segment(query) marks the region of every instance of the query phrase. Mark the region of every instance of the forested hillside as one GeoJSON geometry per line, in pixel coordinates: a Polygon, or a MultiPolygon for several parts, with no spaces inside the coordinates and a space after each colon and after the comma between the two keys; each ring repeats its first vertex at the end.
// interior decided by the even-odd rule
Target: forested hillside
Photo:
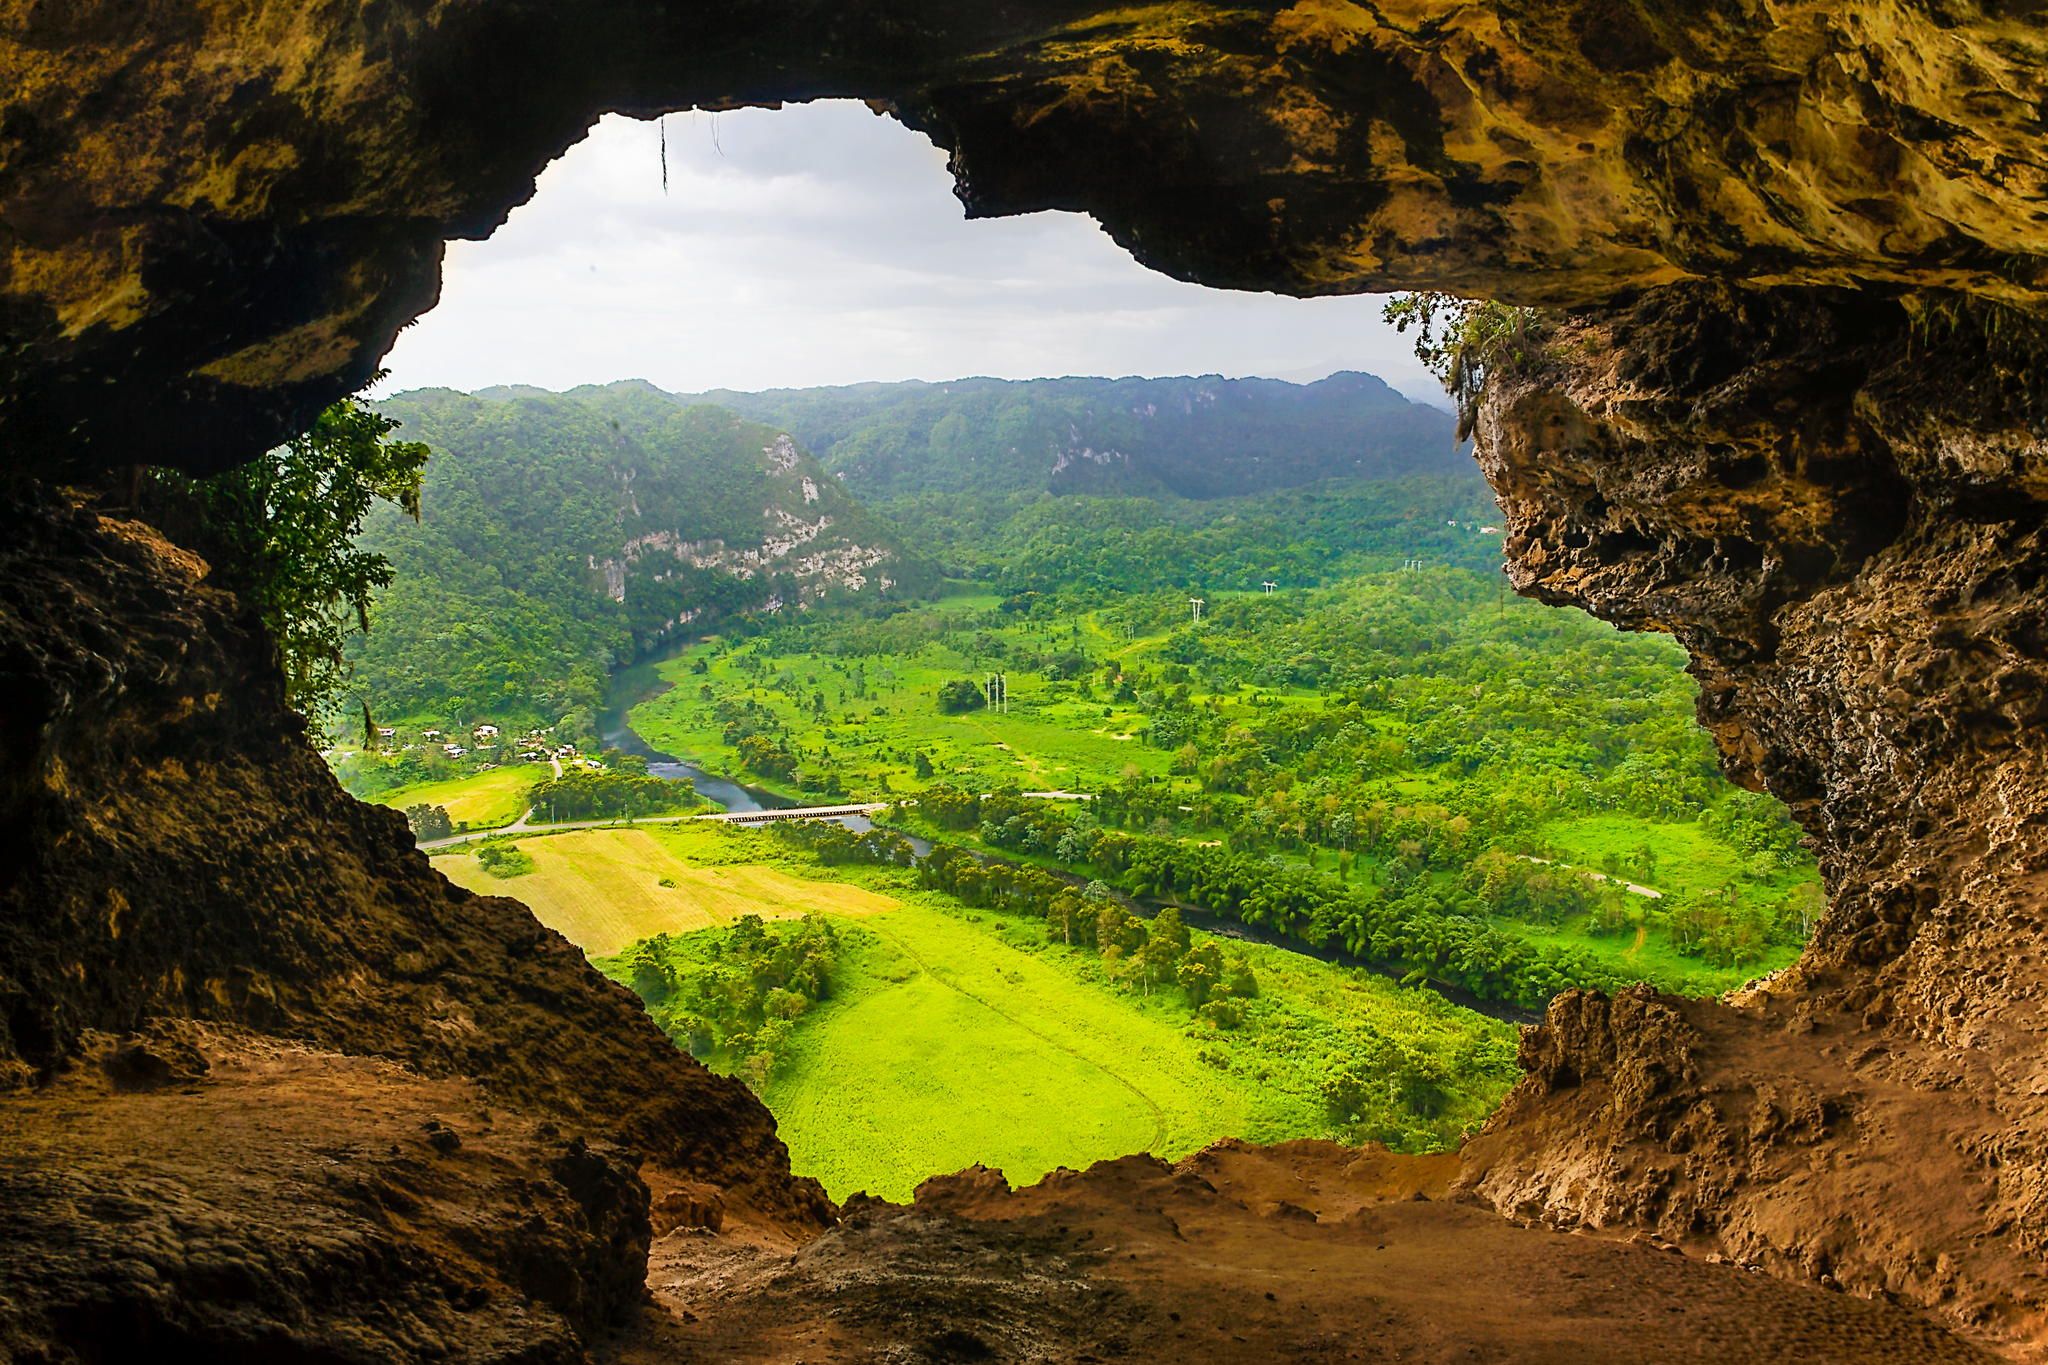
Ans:
{"type": "Polygon", "coordinates": [[[1180,588],[1211,582],[1327,582],[1356,552],[1473,554],[1469,536],[1445,535],[1444,522],[1488,516],[1492,503],[1441,411],[1408,402],[1372,376],[1344,374],[1307,386],[1261,379],[969,381],[685,397],[634,380],[558,394],[524,387],[403,393],[378,405],[432,450],[418,524],[386,507],[366,525],[361,546],[390,558],[396,579],[375,603],[376,628],[353,649],[357,689],[381,716],[452,723],[483,716],[544,724],[597,708],[612,668],[666,641],[829,599],[905,600],[931,594],[944,571],[1014,592],[1180,588]]]}
{"type": "MultiPolygon", "coordinates": [[[[1375,376],[1347,371],[1306,386],[1259,378],[1068,378],[1015,381],[973,378],[938,384],[915,382],[745,393],[719,390],[671,401],[713,403],[786,429],[863,498],[883,500],[933,493],[1011,494],[1025,492],[1159,495],[1203,499],[1259,493],[1339,478],[1381,479],[1466,472],[1471,466],[1454,441],[1450,414],[1407,400],[1375,376]]],[[[635,381],[585,393],[650,388],[635,381]]]]}
{"type": "Polygon", "coordinates": [[[395,580],[376,600],[374,629],[355,648],[357,687],[382,715],[457,720],[477,716],[546,722],[599,705],[610,670],[677,630],[707,628],[743,613],[835,598],[926,591],[936,582],[930,560],[906,551],[891,524],[867,511],[785,433],[710,406],[684,406],[645,390],[619,388],[575,397],[523,392],[492,399],[439,390],[399,395],[378,406],[403,423],[402,434],[432,447],[418,523],[384,507],[366,525],[361,544],[390,558],[395,580]]]}

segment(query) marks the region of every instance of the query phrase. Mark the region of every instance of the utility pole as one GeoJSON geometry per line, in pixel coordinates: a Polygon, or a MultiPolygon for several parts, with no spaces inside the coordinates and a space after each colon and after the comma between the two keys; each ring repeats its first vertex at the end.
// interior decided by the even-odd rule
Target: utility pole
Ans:
{"type": "Polygon", "coordinates": [[[1193,622],[1198,624],[1201,619],[1202,611],[1205,604],[1205,599],[1197,598],[1189,598],[1193,622]]]}
{"type": "Polygon", "coordinates": [[[986,705],[988,709],[998,709],[1006,715],[1008,711],[1007,686],[1006,673],[988,673],[985,678],[985,688],[986,705]]]}

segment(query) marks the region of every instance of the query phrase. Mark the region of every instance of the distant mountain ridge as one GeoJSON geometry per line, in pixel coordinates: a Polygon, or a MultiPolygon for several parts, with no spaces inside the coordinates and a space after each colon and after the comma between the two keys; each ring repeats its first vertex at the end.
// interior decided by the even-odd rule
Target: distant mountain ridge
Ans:
{"type": "Polygon", "coordinates": [[[1309,385],[1260,378],[977,380],[677,396],[637,379],[556,393],[524,386],[406,391],[376,405],[431,448],[419,525],[385,507],[368,522],[360,543],[390,557],[396,579],[375,601],[375,629],[352,650],[362,691],[391,716],[528,715],[541,722],[594,709],[613,668],[677,635],[720,629],[724,621],[847,597],[913,597],[937,587],[942,570],[1013,588],[1047,592],[1068,584],[1155,585],[1228,563],[1235,578],[1313,578],[1316,564],[1383,539],[1422,512],[1456,518],[1485,499],[1472,461],[1455,445],[1450,415],[1405,399],[1372,375],[1343,373],[1309,385]]]}
{"type": "Polygon", "coordinates": [[[505,390],[486,398],[445,390],[412,390],[376,404],[401,422],[401,435],[430,445],[419,524],[385,507],[367,523],[360,544],[391,559],[395,581],[376,601],[376,627],[355,650],[358,679],[393,715],[437,714],[494,699],[516,699],[542,720],[597,704],[610,669],[679,630],[708,628],[737,614],[815,603],[828,597],[921,591],[936,582],[936,566],[906,550],[894,526],[870,512],[786,432],[713,406],[678,404],[664,395],[629,387],[570,395],[505,390]]]}
{"type": "MultiPolygon", "coordinates": [[[[1041,492],[1213,498],[1262,493],[1337,478],[1387,479],[1466,472],[1470,465],[1448,412],[1409,400],[1370,373],[1342,372],[1313,383],[1215,376],[1152,378],[965,379],[941,383],[913,381],[744,393],[725,389],[678,396],[637,379],[570,390],[571,397],[634,391],[679,405],[711,403],[786,430],[862,498],[891,499],[932,492],[1041,492]]],[[[481,390],[479,397],[510,399],[526,389],[481,390]]]]}

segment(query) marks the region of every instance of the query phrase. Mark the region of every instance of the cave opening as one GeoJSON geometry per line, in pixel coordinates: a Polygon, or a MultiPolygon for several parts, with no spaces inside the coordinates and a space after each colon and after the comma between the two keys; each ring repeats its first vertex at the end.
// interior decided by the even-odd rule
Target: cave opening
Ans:
{"type": "MultiPolygon", "coordinates": [[[[282,1359],[923,1356],[1272,1358],[1372,1339],[1446,1357],[1781,1358],[1798,1351],[1909,1361],[2038,1356],[2048,1313],[2048,1077],[2042,1072],[2043,582],[2039,31],[2002,12],[1793,2],[1764,13],[1457,5],[1413,24],[1341,2],[1259,12],[1210,6],[780,7],[198,7],[177,22],[31,5],[0,32],[0,442],[10,469],[0,560],[0,1086],[0,1353],[59,1359],[121,1352],[282,1359]],[[437,878],[398,814],[346,798],[306,743],[250,607],[180,539],[88,496],[138,461],[197,473],[243,463],[360,384],[436,288],[444,240],[484,236],[596,114],[860,94],[942,143],[972,213],[1084,208],[1145,265],[1214,285],[1318,295],[1429,287],[1562,310],[1537,365],[1495,367],[1471,415],[1517,590],[1678,640],[1720,763],[1781,798],[1813,839],[1831,905],[1798,963],[1718,1000],[1644,988],[1564,991],[1519,1041],[1514,1089],[1454,1156],[1229,1143],[1173,1165],[1126,1159],[1017,1191],[977,1170],[931,1183],[913,1204],[832,1199],[793,1171],[768,1112],[741,1081],[698,1066],[524,909],[437,878]]],[[[1167,604],[1229,627],[1225,591],[1167,604]]]]}
{"type": "Polygon", "coordinates": [[[351,792],[407,813],[438,869],[472,891],[518,898],[640,997],[678,1046],[763,1095],[803,1176],[901,1199],[926,1179],[983,1164],[1020,1183],[1138,1150],[1176,1159],[1222,1138],[1329,1138],[1440,1152],[1481,1124],[1513,1079],[1512,1038],[1562,988],[1633,983],[1708,996],[1790,964],[1820,911],[1819,876],[1782,807],[1721,778],[1676,647],[1507,597],[1498,562],[1503,517],[1445,415],[1443,388],[1375,296],[1311,299],[1212,290],[1156,275],[1073,214],[963,222],[939,149],[856,103],[598,123],[487,241],[452,246],[438,306],[401,334],[376,393],[399,437],[432,447],[417,520],[385,506],[364,537],[397,573],[352,647],[357,683],[325,754],[351,792]],[[707,845],[704,826],[645,817],[618,831],[577,779],[639,774],[687,781],[726,813],[829,807],[856,836],[908,838],[896,849],[756,833],[707,845]],[[532,624],[612,613],[570,646],[536,643],[532,624]],[[903,549],[911,523],[935,565],[903,549]]]}

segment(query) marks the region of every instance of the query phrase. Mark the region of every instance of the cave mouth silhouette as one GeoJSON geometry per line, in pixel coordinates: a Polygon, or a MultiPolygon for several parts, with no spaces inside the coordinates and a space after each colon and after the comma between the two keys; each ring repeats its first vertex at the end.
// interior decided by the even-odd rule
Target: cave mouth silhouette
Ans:
{"type": "Polygon", "coordinates": [[[1381,295],[1308,297],[1207,287],[1145,268],[1083,213],[1059,210],[969,219],[939,149],[923,136],[853,100],[820,100],[800,105],[635,119],[609,114],[539,173],[534,194],[485,239],[449,241],[439,297],[377,362],[387,373],[372,395],[439,385],[468,391],[526,384],[553,392],[640,378],[668,392],[693,395],[908,381],[1186,375],[1261,376],[1305,384],[1339,370],[1369,370],[1415,401],[1444,407],[1442,385],[1416,361],[1411,340],[1381,321],[1381,295]]]}
{"type": "MultiPolygon", "coordinates": [[[[700,125],[693,135],[702,144],[691,151],[680,134],[660,134],[652,123],[632,125],[630,140],[614,136],[598,147],[587,142],[571,148],[540,178],[535,196],[487,241],[456,246],[467,255],[450,262],[452,285],[435,308],[398,338],[399,375],[381,386],[385,391],[414,387],[404,377],[405,348],[425,345],[431,362],[447,365],[468,340],[493,327],[517,340],[498,360],[474,361],[472,388],[518,384],[546,363],[531,353],[533,342],[578,353],[577,370],[553,381],[551,387],[566,389],[578,378],[598,386],[641,376],[589,368],[605,364],[581,354],[585,334],[610,328],[619,293],[620,260],[632,260],[619,245],[631,233],[649,233],[648,220],[657,215],[690,219],[688,243],[715,242],[740,222],[821,198],[821,187],[803,178],[818,156],[848,147],[832,140],[823,148],[775,143],[764,154],[750,147],[748,117],[802,124],[804,110],[740,111],[720,144],[700,125]],[[753,190],[730,195],[741,207],[734,209],[715,191],[708,206],[689,198],[701,174],[719,172],[751,156],[761,157],[777,185],[774,198],[764,205],[753,190]],[[565,260],[559,268],[536,270],[548,292],[546,321],[517,317],[520,267],[550,252],[565,260]],[[608,278],[583,292],[585,260],[595,280],[599,262],[608,278]],[[658,185],[656,174],[666,167],[673,185],[658,185]],[[466,309],[488,325],[453,316],[466,309]],[[509,264],[501,268],[493,257],[500,245],[509,264]],[[451,341],[431,336],[444,323],[451,341]]],[[[882,174],[892,197],[910,204],[894,216],[908,214],[955,215],[950,182],[931,159],[919,157],[914,199],[907,169],[892,162],[882,174]]],[[[987,236],[994,244],[986,265],[979,257],[956,264],[936,288],[950,287],[969,269],[989,268],[1020,239],[1005,223],[965,222],[939,248],[957,254],[971,238],[987,236]]],[[[1541,1013],[1482,1000],[1442,982],[1426,982],[1450,1000],[1511,1023],[1536,1023],[1541,1013]]],[[[1063,232],[1038,245],[1038,261],[1061,252],[1117,250],[1091,231],[1063,232]]],[[[1341,308],[1343,318],[1377,318],[1378,299],[1354,297],[1319,302],[1341,308]]],[[[657,270],[662,260],[707,248],[662,246],[646,249],[642,270],[657,270]]],[[[518,881],[472,888],[521,900],[518,881]]],[[[723,386],[684,378],[669,383],[694,394],[723,386]]],[[[817,231],[822,238],[849,235],[848,224],[832,220],[817,231]]],[[[904,289],[898,299],[905,312],[917,313],[923,299],[904,289]]],[[[917,141],[907,129],[883,128],[873,137],[917,141]]],[[[1386,970],[1336,951],[1311,955],[1386,970]]],[[[625,347],[645,365],[654,361],[632,340],[625,347]]],[[[857,129],[867,133],[875,117],[862,108],[857,129]]],[[[767,372],[758,387],[786,388],[767,372]]],[[[863,168],[839,166],[836,175],[857,177],[863,168]]],[[[1179,285],[1200,300],[1215,292],[1179,285]]],[[[717,272],[730,267],[720,262],[691,268],[717,272]]],[[[778,260],[791,254],[780,246],[766,248],[778,260]]],[[[1405,350],[1410,340],[1399,336],[1394,343],[1405,350]]],[[[1053,366],[1047,373],[1063,373],[1073,367],[1053,366]]]]}
{"type": "MultiPolygon", "coordinates": [[[[1572,5],[1537,15],[1471,4],[1407,27],[1360,7],[845,7],[826,17],[750,1],[701,12],[622,1],[580,7],[389,7],[369,16],[200,7],[177,25],[36,7],[0,52],[14,103],[0,125],[9,264],[0,281],[0,443],[13,473],[0,620],[0,822],[20,848],[0,889],[0,970],[12,1212],[36,1250],[0,1299],[34,1341],[307,1342],[335,1318],[476,1331],[475,1304],[523,1294],[550,1346],[625,1321],[645,1284],[651,1224],[742,1208],[816,1231],[833,1212],[795,1179],[751,1097],[695,1070],[522,913],[438,886],[394,820],[347,801],[304,749],[245,621],[174,544],[62,494],[136,461],[201,471],[246,460],[365,382],[399,330],[433,301],[444,240],[487,235],[593,116],[863,95],[943,144],[972,214],[1085,208],[1147,266],[1213,284],[1313,295],[1433,287],[1568,310],[1544,363],[1499,378],[1479,413],[1478,457],[1505,508],[1516,588],[1681,639],[1703,688],[1701,714],[1734,777],[1780,797],[1817,842],[1832,906],[1797,966],[1729,1002],[1567,992],[1522,1043],[1525,1080],[1434,1189],[1527,1223],[1661,1239],[1687,1255],[1634,1260],[1609,1284],[1708,1274],[1712,1257],[1768,1271],[1754,1281],[1907,1303],[2010,1353],[2038,1349],[2048,1317],[2037,1230],[2048,1224],[2048,1087],[2038,1046],[2048,791],[2043,535],[2038,83],[2048,36],[2000,14],[1801,1],[1748,15],[1572,5]],[[302,1257],[219,1312],[222,1278],[168,1259],[146,1281],[120,1258],[77,1256],[163,1209],[75,1196],[134,1189],[145,1167],[255,1246],[302,1257]],[[270,1152],[299,1182],[186,1145],[152,1076],[297,1133],[270,1152]],[[314,1096],[357,1095],[393,1167],[328,1143],[355,1195],[296,1164],[333,1118],[314,1096]],[[80,1068],[60,1080],[89,1121],[60,1138],[22,1045],[80,1068]],[[530,1200],[430,1163],[458,1152],[500,1157],[530,1200]],[[364,1192],[432,1224],[354,1218],[364,1192]],[[347,1227],[350,1247],[295,1235],[299,1216],[347,1227]],[[417,1274],[463,1247],[465,1284],[417,1274]]],[[[857,1217],[815,1241],[817,1263],[884,1244],[902,1219],[857,1217]]],[[[985,1237],[998,1196],[969,1182],[946,1207],[985,1237]]]]}

